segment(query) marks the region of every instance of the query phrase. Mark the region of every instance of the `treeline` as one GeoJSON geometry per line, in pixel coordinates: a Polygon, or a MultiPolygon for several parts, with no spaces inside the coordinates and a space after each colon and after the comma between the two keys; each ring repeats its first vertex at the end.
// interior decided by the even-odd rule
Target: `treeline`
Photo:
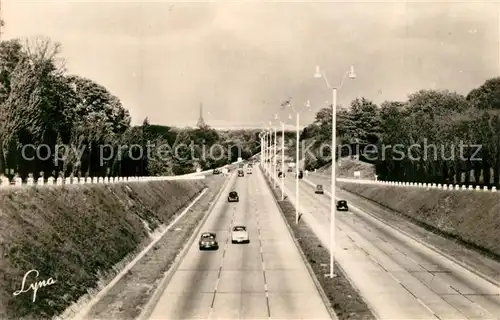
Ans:
{"type": "Polygon", "coordinates": [[[153,125],[146,119],[142,126],[131,126],[131,118],[121,101],[103,86],[89,79],[74,75],[68,75],[64,67],[64,61],[60,56],[60,45],[47,38],[40,37],[30,41],[12,40],[0,42],[0,172],[12,178],[14,174],[26,178],[30,173],[36,178],[42,173],[46,176],[111,176],[166,175],[190,172],[199,167],[205,169],[223,164],[238,157],[237,150],[233,147],[233,156],[226,150],[219,152],[226,154],[216,160],[207,159],[195,160],[200,154],[198,149],[180,158],[176,157],[175,146],[181,143],[190,144],[191,140],[209,147],[216,143],[228,148],[238,144],[243,156],[247,157],[258,148],[258,132],[219,133],[207,127],[191,130],[185,130],[153,125]]]}
{"type": "MultiPolygon", "coordinates": [[[[337,157],[349,155],[347,144],[351,146],[351,155],[359,156],[362,161],[374,163],[379,180],[404,181],[435,183],[451,183],[473,185],[500,186],[500,78],[493,78],[471,91],[465,96],[445,90],[423,90],[410,94],[406,101],[385,101],[379,106],[364,98],[355,99],[348,109],[339,109],[337,113],[337,143],[346,146],[337,148],[337,157]],[[355,151],[355,145],[361,146],[359,155],[355,151]]],[[[319,157],[319,146],[323,143],[331,143],[331,108],[324,108],[317,113],[315,121],[302,132],[302,139],[314,144],[315,156],[306,156],[305,163],[308,170],[323,166],[329,159],[319,157]]]]}

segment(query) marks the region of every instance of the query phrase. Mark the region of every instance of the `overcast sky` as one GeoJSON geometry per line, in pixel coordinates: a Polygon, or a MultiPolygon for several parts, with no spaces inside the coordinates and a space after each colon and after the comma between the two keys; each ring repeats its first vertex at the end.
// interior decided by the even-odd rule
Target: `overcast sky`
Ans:
{"type": "Polygon", "coordinates": [[[291,97],[299,109],[309,99],[313,110],[302,117],[304,122],[312,121],[315,112],[331,99],[331,93],[322,81],[312,77],[316,64],[321,66],[332,84],[339,83],[345,71],[354,63],[357,79],[345,83],[338,95],[339,103],[346,105],[354,98],[364,96],[378,103],[384,100],[403,100],[411,92],[424,88],[445,88],[465,94],[471,89],[482,84],[486,79],[500,74],[499,49],[499,5],[491,2],[422,3],[388,2],[265,2],[261,1],[188,3],[153,1],[37,1],[3,0],[2,16],[6,23],[3,38],[29,37],[41,34],[61,43],[68,72],[89,78],[105,86],[120,99],[131,114],[135,124],[148,117],[152,123],[168,125],[195,125],[198,115],[199,103],[203,102],[206,122],[216,126],[256,125],[271,120],[285,98],[291,97]]]}

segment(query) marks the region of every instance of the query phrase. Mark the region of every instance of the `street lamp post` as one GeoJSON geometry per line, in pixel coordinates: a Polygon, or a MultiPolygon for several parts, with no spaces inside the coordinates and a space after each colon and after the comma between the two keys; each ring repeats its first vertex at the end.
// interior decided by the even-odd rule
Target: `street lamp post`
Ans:
{"type": "Polygon", "coordinates": [[[336,120],[337,98],[337,89],[341,88],[347,76],[352,79],[356,77],[353,66],[351,66],[350,70],[345,73],[339,86],[337,87],[332,87],[329,82],[324,71],[320,71],[319,66],[316,66],[316,71],[314,75],[315,78],[323,78],[325,81],[328,88],[332,89],[332,140],[331,151],[332,155],[331,178],[331,202],[330,225],[330,271],[329,275],[331,279],[337,276],[334,274],[335,252],[335,220],[336,206],[335,207],[336,196],[335,198],[336,190],[336,120]]]}
{"type": "Polygon", "coordinates": [[[299,212],[299,155],[300,139],[299,118],[299,112],[297,112],[296,115],[296,216],[295,223],[298,224],[299,212]]]}
{"type": "MultiPolygon", "coordinates": [[[[299,111],[295,109],[293,105],[291,103],[291,97],[290,99],[282,104],[282,106],[286,106],[290,107],[295,111],[296,115],[296,170],[295,168],[296,174],[295,178],[296,182],[296,202],[295,206],[296,208],[295,223],[298,224],[299,220],[299,204],[300,206],[299,199],[299,163],[299,159],[300,153],[299,155],[300,141],[300,123],[299,119],[300,119],[299,111]]],[[[309,99],[305,105],[305,107],[309,108],[310,106],[309,99]]],[[[291,114],[290,117],[291,119],[291,114]]]]}
{"type": "Polygon", "coordinates": [[[273,131],[269,130],[268,149],[268,175],[270,179],[271,177],[271,155],[272,137],[272,132],[273,131]]]}
{"type": "Polygon", "coordinates": [[[268,175],[267,174],[267,166],[268,150],[268,146],[267,148],[268,142],[268,133],[267,128],[264,132],[264,157],[262,165],[263,166],[264,174],[268,175]]]}
{"type": "Polygon", "coordinates": [[[272,132],[270,129],[269,133],[268,150],[268,175],[270,179],[271,177],[271,161],[272,139],[272,132]]]}
{"type": "Polygon", "coordinates": [[[281,148],[281,170],[282,174],[281,181],[281,200],[284,201],[284,182],[285,174],[284,147],[284,122],[281,122],[282,135],[281,148]]]}
{"type": "Polygon", "coordinates": [[[260,165],[262,169],[262,165],[264,162],[264,138],[262,132],[260,134],[260,165]]]}
{"type": "Polygon", "coordinates": [[[274,127],[274,139],[273,162],[273,172],[274,188],[276,188],[277,184],[277,180],[276,182],[277,176],[277,129],[278,128],[274,127]]]}
{"type": "Polygon", "coordinates": [[[281,175],[282,173],[281,180],[281,199],[283,202],[284,198],[284,188],[285,168],[285,163],[284,146],[285,140],[284,142],[285,137],[284,134],[285,122],[281,120],[277,113],[276,115],[275,113],[274,120],[278,121],[279,120],[280,121],[281,129],[281,175]]]}

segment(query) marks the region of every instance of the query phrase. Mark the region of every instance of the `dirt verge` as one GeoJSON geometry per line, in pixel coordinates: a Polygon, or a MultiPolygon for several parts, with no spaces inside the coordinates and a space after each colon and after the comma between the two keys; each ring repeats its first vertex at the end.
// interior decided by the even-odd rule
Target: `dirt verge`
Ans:
{"type": "Polygon", "coordinates": [[[295,209],[291,203],[287,200],[281,201],[280,195],[278,189],[273,189],[271,183],[266,179],[269,187],[273,190],[273,194],[283,213],[289,226],[293,232],[293,236],[298,242],[304,254],[324,292],[330,302],[331,307],[340,320],[362,320],[375,319],[375,317],[357,290],[351,284],[338,264],[335,264],[335,272],[337,276],[334,280],[324,276],[329,273],[329,263],[330,259],[329,250],[322,246],[321,242],[306,223],[295,224],[295,209]]]}

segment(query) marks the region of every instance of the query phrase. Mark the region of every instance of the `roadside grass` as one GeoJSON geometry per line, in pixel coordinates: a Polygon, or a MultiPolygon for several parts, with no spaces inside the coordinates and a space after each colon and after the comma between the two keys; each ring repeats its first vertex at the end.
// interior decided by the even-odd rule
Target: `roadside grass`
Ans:
{"type": "MultiPolygon", "coordinates": [[[[500,214],[500,194],[495,192],[460,190],[445,190],[387,186],[337,182],[342,189],[366,199],[392,211],[394,215],[400,215],[415,224],[424,228],[432,233],[451,240],[495,260],[500,262],[500,214]]],[[[450,246],[442,244],[440,248],[446,251],[458,251],[450,246]]],[[[390,219],[390,212],[385,212],[385,220],[390,219]]],[[[497,269],[496,276],[500,273],[497,269]]]]}
{"type": "Polygon", "coordinates": [[[88,319],[134,319],[138,317],[144,306],[152,296],[159,283],[171,266],[191,235],[200,222],[225,181],[223,177],[213,177],[205,179],[209,181],[208,190],[203,196],[180,220],[176,222],[172,229],[165,234],[152,249],[93,307],[87,315],[88,319]]]}
{"type": "Polygon", "coordinates": [[[324,276],[329,273],[330,254],[328,249],[322,246],[321,242],[307,224],[303,222],[295,225],[295,209],[291,203],[287,200],[281,201],[279,189],[273,189],[268,179],[266,179],[268,186],[273,190],[273,194],[279,205],[286,219],[287,224],[292,228],[294,239],[297,239],[301,249],[305,256],[330,303],[330,305],[340,320],[361,320],[376,319],[372,312],[359,293],[353,286],[337,263],[335,263],[334,271],[337,277],[333,279],[324,276]]]}
{"type": "MultiPolygon", "coordinates": [[[[375,180],[375,168],[373,164],[368,163],[357,160],[350,159],[349,157],[341,158],[337,165],[336,169],[337,177],[346,178],[354,178],[354,172],[359,170],[360,174],[360,179],[375,180]]],[[[316,174],[320,174],[324,176],[329,179],[331,175],[331,163],[324,166],[317,170],[316,174]]]]}
{"type": "Polygon", "coordinates": [[[159,226],[167,224],[178,211],[204,188],[206,184],[203,179],[194,181],[156,181],[144,183],[123,183],[117,184],[54,186],[12,188],[0,190],[0,275],[0,319],[33,319],[50,318],[60,314],[75,302],[90,292],[91,294],[107,283],[118,273],[120,269],[151,241],[151,236],[159,226]],[[56,280],[56,284],[38,289],[36,296],[36,302],[32,302],[32,290],[13,297],[14,292],[21,289],[21,284],[24,274],[32,268],[40,272],[38,278],[31,277],[27,280],[26,287],[32,283],[50,278],[56,280]]]}

